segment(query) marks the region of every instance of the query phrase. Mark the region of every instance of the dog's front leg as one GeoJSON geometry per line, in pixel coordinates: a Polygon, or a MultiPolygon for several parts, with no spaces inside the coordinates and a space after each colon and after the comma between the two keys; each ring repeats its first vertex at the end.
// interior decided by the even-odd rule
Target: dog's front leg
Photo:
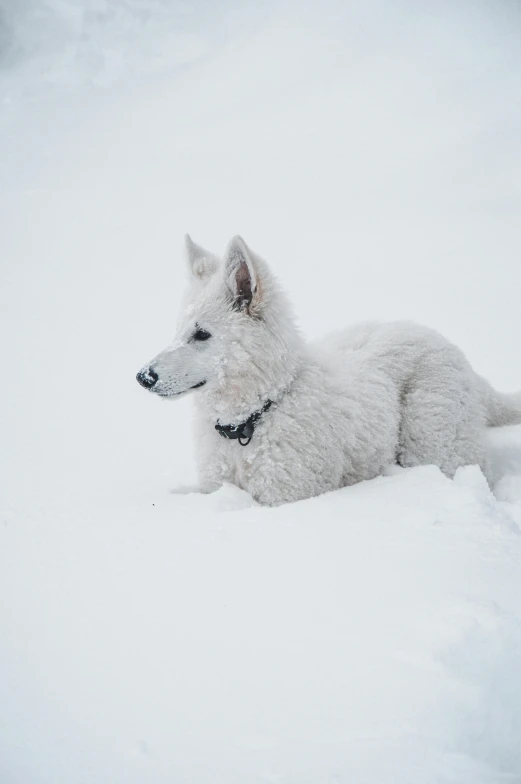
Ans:
{"type": "Polygon", "coordinates": [[[212,493],[219,489],[227,479],[224,469],[226,462],[222,453],[222,440],[216,431],[212,431],[203,427],[196,429],[196,454],[199,479],[199,492],[206,494],[212,493]]]}
{"type": "Polygon", "coordinates": [[[206,494],[213,493],[221,487],[223,483],[223,479],[218,462],[211,460],[204,462],[199,462],[200,492],[206,494]]]}
{"type": "Polygon", "coordinates": [[[214,492],[222,486],[223,482],[210,473],[205,470],[199,470],[199,483],[195,485],[179,485],[171,489],[172,494],[183,495],[197,493],[209,494],[214,492]]]}

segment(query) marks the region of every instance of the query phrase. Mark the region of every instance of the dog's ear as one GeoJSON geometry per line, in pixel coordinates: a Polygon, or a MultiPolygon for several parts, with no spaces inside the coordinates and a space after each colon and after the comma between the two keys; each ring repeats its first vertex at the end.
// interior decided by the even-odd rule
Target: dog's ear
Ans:
{"type": "Polygon", "coordinates": [[[211,276],[217,270],[219,263],[217,257],[209,251],[193,242],[189,234],[185,234],[185,249],[186,257],[191,274],[198,279],[203,279],[211,276]]]}
{"type": "Polygon", "coordinates": [[[247,245],[240,236],[235,236],[229,243],[224,259],[226,282],[228,287],[232,294],[235,309],[249,311],[257,290],[257,277],[253,261],[247,245]]]}

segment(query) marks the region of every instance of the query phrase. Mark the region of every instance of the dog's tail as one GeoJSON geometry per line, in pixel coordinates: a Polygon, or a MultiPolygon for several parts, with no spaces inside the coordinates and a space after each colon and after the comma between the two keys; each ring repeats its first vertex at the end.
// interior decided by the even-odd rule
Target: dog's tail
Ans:
{"type": "Polygon", "coordinates": [[[501,393],[497,391],[483,378],[479,377],[482,387],[482,397],[485,407],[487,419],[487,425],[492,427],[521,424],[521,392],[513,393],[501,393]]]}

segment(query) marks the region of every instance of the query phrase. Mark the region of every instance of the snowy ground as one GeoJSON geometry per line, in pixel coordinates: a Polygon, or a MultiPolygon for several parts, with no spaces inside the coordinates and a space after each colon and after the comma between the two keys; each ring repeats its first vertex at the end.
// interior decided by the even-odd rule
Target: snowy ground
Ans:
{"type": "Polygon", "coordinates": [[[438,328],[465,350],[475,367],[503,391],[521,388],[521,230],[521,114],[519,100],[521,14],[511,2],[420,5],[406,2],[240,3],[154,1],[0,0],[0,216],[2,383],[0,415],[0,778],[1,784],[261,784],[521,784],[521,427],[494,433],[495,497],[476,468],[465,468],[452,483],[431,466],[395,474],[326,496],[273,510],[260,508],[233,486],[210,496],[174,492],[195,483],[189,400],[165,403],[145,395],[134,374],[172,335],[185,275],[180,246],[184,231],[219,252],[237,231],[276,268],[295,304],[304,331],[312,337],[360,318],[412,318],[438,328]]]}

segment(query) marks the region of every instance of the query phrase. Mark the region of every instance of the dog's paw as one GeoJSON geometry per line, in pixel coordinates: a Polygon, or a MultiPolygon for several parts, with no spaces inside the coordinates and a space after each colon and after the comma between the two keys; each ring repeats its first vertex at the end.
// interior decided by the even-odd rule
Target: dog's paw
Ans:
{"type": "Polygon", "coordinates": [[[186,495],[199,493],[206,492],[198,485],[178,485],[170,489],[171,494],[178,495],[186,495]]]}

